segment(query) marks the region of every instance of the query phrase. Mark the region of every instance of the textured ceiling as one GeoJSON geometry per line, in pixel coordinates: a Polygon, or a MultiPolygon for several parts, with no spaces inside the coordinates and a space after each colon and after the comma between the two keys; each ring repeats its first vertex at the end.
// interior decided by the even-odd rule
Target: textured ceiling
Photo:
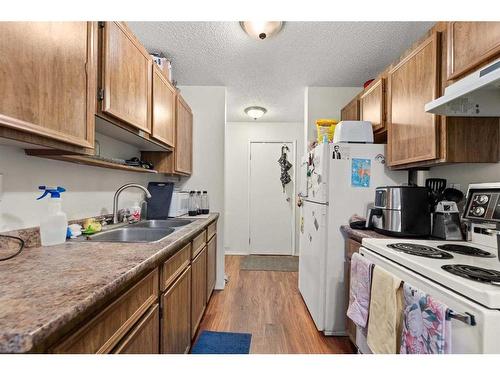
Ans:
{"type": "Polygon", "coordinates": [[[265,122],[276,121],[303,121],[303,104],[304,88],[308,86],[362,86],[363,82],[375,76],[429,29],[433,23],[429,22],[286,22],[282,31],[273,38],[262,41],[253,39],[244,33],[237,22],[130,22],[129,26],[149,51],[160,51],[173,59],[173,78],[181,85],[221,85],[227,87],[227,120],[233,122],[250,120],[243,111],[246,107],[254,105],[266,107],[269,112],[260,120],[265,122]]]}

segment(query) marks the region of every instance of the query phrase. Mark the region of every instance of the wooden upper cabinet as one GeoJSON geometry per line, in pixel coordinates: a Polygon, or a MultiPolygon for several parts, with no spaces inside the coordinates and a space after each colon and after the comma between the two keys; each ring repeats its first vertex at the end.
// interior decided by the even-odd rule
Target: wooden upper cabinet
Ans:
{"type": "Polygon", "coordinates": [[[481,65],[494,59],[500,55],[500,22],[449,22],[447,28],[448,43],[447,51],[448,55],[447,74],[447,79],[452,80],[471,72],[481,65]]]}
{"type": "Polygon", "coordinates": [[[175,155],[174,159],[175,163],[175,172],[183,174],[191,174],[192,170],[192,153],[193,147],[192,143],[193,129],[193,115],[189,106],[180,95],[177,95],[176,118],[177,118],[176,125],[176,132],[175,155]]]}
{"type": "Polygon", "coordinates": [[[152,128],[152,137],[172,147],[175,145],[175,126],[176,90],[165,77],[157,65],[153,63],[153,92],[152,103],[153,107],[152,128]]]}
{"type": "Polygon", "coordinates": [[[385,78],[380,78],[371,83],[367,90],[362,94],[359,100],[360,102],[360,120],[367,121],[371,121],[374,133],[386,130],[385,129],[385,78]]]}
{"type": "Polygon", "coordinates": [[[89,149],[94,148],[94,122],[97,57],[97,23],[91,22],[0,22],[0,126],[14,130],[89,149]]]}
{"type": "Polygon", "coordinates": [[[104,26],[102,44],[102,62],[101,87],[104,91],[102,101],[102,112],[120,120],[140,130],[151,133],[152,66],[152,58],[124,23],[120,22],[106,22],[104,26]]]}
{"type": "Polygon", "coordinates": [[[388,157],[390,166],[433,160],[439,158],[439,151],[438,116],[424,112],[424,105],[439,96],[440,88],[440,45],[439,33],[434,33],[424,41],[388,72],[389,87],[388,94],[388,157]]]}
{"type": "Polygon", "coordinates": [[[350,121],[355,121],[360,119],[360,115],[359,111],[360,107],[358,98],[356,97],[348,103],[345,107],[341,109],[341,121],[352,120],[350,121]]]}

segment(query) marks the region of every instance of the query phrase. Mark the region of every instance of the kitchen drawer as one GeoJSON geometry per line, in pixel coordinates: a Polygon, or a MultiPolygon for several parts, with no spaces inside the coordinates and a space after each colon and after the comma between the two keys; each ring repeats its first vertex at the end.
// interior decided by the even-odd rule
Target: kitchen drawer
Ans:
{"type": "Polygon", "coordinates": [[[194,238],[192,242],[192,257],[190,258],[194,259],[203,249],[206,243],[206,230],[204,230],[194,238]]]}
{"type": "Polygon", "coordinates": [[[217,224],[218,223],[214,222],[208,226],[207,231],[207,241],[209,241],[216,233],[217,224]]]}
{"type": "Polygon", "coordinates": [[[184,270],[189,264],[191,259],[191,243],[189,243],[170,258],[163,264],[161,268],[160,283],[160,289],[163,291],[167,289],[184,270]]]}
{"type": "Polygon", "coordinates": [[[109,353],[116,345],[130,330],[139,320],[143,315],[158,299],[158,269],[155,269],[100,313],[93,319],[76,332],[54,347],[51,351],[55,353],[71,353],[82,354],[109,353]]]}
{"type": "Polygon", "coordinates": [[[361,247],[361,243],[356,241],[349,238],[347,238],[345,244],[345,257],[350,260],[353,254],[354,253],[359,252],[359,248],[361,247]]]}

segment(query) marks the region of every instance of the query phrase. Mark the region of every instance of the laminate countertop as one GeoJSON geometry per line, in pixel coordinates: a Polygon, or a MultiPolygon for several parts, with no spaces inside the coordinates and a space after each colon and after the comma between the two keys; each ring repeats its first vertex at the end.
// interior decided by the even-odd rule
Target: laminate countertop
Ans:
{"type": "Polygon", "coordinates": [[[166,260],[203,229],[217,219],[219,215],[214,213],[205,218],[196,219],[161,241],[154,243],[110,243],[86,241],[80,242],[68,242],[57,246],[27,248],[17,257],[0,263],[0,352],[16,353],[45,351],[55,338],[69,326],[88,318],[135,282],[166,260]]]}
{"type": "MultiPolygon", "coordinates": [[[[361,243],[363,238],[384,238],[386,239],[391,237],[379,233],[372,230],[359,229],[355,229],[351,228],[348,224],[340,226],[340,229],[343,234],[349,238],[361,243]]],[[[354,215],[349,219],[349,223],[360,220],[366,220],[356,215],[354,215]]]]}

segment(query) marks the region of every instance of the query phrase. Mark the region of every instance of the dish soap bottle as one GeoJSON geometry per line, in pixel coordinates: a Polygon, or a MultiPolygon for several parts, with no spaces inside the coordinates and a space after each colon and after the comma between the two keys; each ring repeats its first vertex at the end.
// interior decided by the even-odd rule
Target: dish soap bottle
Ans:
{"type": "Polygon", "coordinates": [[[50,198],[48,204],[48,208],[47,215],[42,218],[40,224],[40,234],[42,246],[50,246],[65,243],[68,224],[67,215],[62,210],[62,204],[61,193],[67,191],[61,187],[54,188],[43,186],[39,186],[39,189],[45,192],[37,200],[43,199],[45,197],[50,193],[50,198]]]}

